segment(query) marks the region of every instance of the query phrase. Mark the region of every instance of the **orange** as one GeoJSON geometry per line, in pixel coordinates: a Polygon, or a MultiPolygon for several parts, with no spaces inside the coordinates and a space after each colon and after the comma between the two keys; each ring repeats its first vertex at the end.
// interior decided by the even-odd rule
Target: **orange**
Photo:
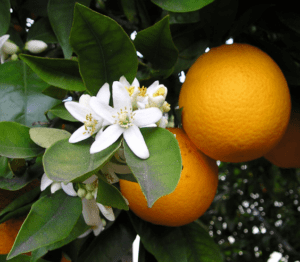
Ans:
{"type": "Polygon", "coordinates": [[[235,43],[231,45],[223,45],[212,49],[198,58],[188,71],[179,96],[179,108],[183,107],[182,116],[183,127],[189,137],[201,151],[214,159],[226,162],[241,162],[253,160],[262,156],[275,147],[282,137],[287,127],[290,115],[291,105],[289,89],[284,76],[278,65],[273,61],[271,57],[261,50],[248,44],[235,43]]]}
{"type": "Polygon", "coordinates": [[[284,168],[300,168],[300,111],[292,111],[291,118],[289,124],[285,133],[279,144],[264,156],[268,160],[273,164],[279,167],[284,168]]]}
{"type": "Polygon", "coordinates": [[[177,186],[173,192],[158,199],[151,208],[147,207],[147,202],[139,184],[125,180],[120,180],[120,188],[122,193],[129,202],[129,207],[136,215],[145,220],[154,224],[169,226],[181,226],[192,222],[198,218],[208,209],[212,202],[216,193],[218,182],[218,169],[216,162],[199,151],[189,139],[182,129],[170,128],[168,130],[175,134],[180,146],[183,168],[180,179],[177,186]]]}

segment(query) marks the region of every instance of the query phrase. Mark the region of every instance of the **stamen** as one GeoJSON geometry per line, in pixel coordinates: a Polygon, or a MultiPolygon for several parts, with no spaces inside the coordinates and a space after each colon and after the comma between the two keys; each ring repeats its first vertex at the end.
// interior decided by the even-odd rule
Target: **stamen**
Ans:
{"type": "Polygon", "coordinates": [[[139,95],[139,96],[146,97],[147,96],[146,91],[147,93],[147,88],[143,86],[144,87],[140,87],[138,88],[140,92],[139,95]]]}
{"type": "Polygon", "coordinates": [[[162,96],[165,94],[165,88],[161,87],[153,94],[153,97],[162,96]]]}
{"type": "Polygon", "coordinates": [[[129,86],[131,87],[125,87],[131,97],[133,95],[135,87],[133,86],[129,86]]]}
{"type": "MultiPolygon", "coordinates": [[[[91,136],[92,135],[94,134],[96,130],[96,126],[98,123],[99,122],[95,119],[93,119],[92,114],[88,114],[87,116],[86,114],[86,120],[88,121],[84,121],[85,130],[86,130],[88,134],[89,132],[91,136]]],[[[86,134],[86,132],[82,133],[85,134],[86,134]]]]}

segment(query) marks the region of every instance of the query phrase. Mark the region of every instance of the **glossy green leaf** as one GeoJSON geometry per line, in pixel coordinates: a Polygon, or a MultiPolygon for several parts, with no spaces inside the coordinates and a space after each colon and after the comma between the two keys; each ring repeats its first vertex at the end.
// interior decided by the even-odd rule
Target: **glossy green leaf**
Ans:
{"type": "Polygon", "coordinates": [[[8,0],[0,0],[0,7],[1,5],[0,12],[0,36],[1,36],[7,33],[10,23],[10,1],[8,0]]]}
{"type": "Polygon", "coordinates": [[[98,185],[97,202],[103,204],[101,205],[109,206],[120,209],[129,210],[129,209],[120,191],[114,186],[108,183],[105,178],[100,177],[98,180],[98,185]]]}
{"type": "MultiPolygon", "coordinates": [[[[10,262],[30,262],[31,258],[30,256],[26,255],[20,255],[18,256],[13,258],[8,261],[10,262]]],[[[5,255],[0,255],[0,262],[7,262],[6,257],[7,257],[6,253],[5,255]]],[[[49,260],[39,259],[38,258],[37,262],[46,262],[49,260]]]]}
{"type": "Polygon", "coordinates": [[[75,3],[78,2],[88,6],[91,0],[64,0],[63,2],[60,0],[49,0],[48,5],[48,15],[54,32],[63,50],[64,56],[67,59],[71,57],[72,53],[72,48],[69,42],[69,38],[72,25],[73,15],[75,3]]]}
{"type": "Polygon", "coordinates": [[[124,145],[126,161],[128,165],[137,179],[148,202],[148,207],[151,207],[157,199],[174,191],[180,178],[182,167],[181,155],[178,142],[172,133],[165,129],[161,128],[140,128],[150,153],[150,157],[145,160],[139,158],[131,151],[126,143],[124,145]]]}
{"type": "Polygon", "coordinates": [[[169,69],[173,67],[177,60],[178,52],[173,42],[170,30],[169,23],[169,16],[167,16],[152,26],[137,33],[136,37],[134,41],[136,48],[148,61],[152,63],[153,67],[157,69],[169,69]]]}
{"type": "Polygon", "coordinates": [[[57,43],[57,39],[53,31],[49,20],[48,17],[43,17],[36,21],[35,21],[33,25],[31,26],[29,31],[28,32],[27,41],[32,40],[39,40],[43,41],[47,43],[57,43]]]}
{"type": "Polygon", "coordinates": [[[68,111],[65,107],[63,102],[62,104],[59,104],[50,109],[49,112],[50,112],[56,116],[62,119],[72,122],[78,122],[78,120],[73,117],[68,111]]]}
{"type": "MultiPolygon", "coordinates": [[[[94,239],[84,252],[79,258],[78,261],[83,262],[99,262],[97,261],[105,262],[109,262],[122,261],[121,259],[125,256],[132,247],[132,243],[136,237],[136,233],[133,228],[130,222],[126,216],[125,212],[122,212],[113,225],[109,228],[104,230],[98,237],[94,239]]],[[[130,262],[131,260],[125,260],[130,262]]]]}
{"type": "Polygon", "coordinates": [[[9,122],[3,121],[5,122],[0,122],[0,155],[5,156],[9,158],[25,158],[37,156],[45,151],[32,141],[29,135],[29,128],[25,126],[18,123],[13,122],[9,122]]]}
{"type": "Polygon", "coordinates": [[[198,10],[209,4],[213,2],[215,0],[197,0],[199,1],[191,0],[184,0],[186,1],[178,0],[150,0],[154,3],[159,6],[163,9],[170,11],[177,12],[189,12],[193,11],[198,10]]]}
{"type": "Polygon", "coordinates": [[[63,100],[66,96],[68,92],[67,90],[63,89],[62,89],[54,86],[50,86],[48,87],[42,91],[43,94],[48,96],[59,100],[63,100]]]}
{"type": "Polygon", "coordinates": [[[14,244],[7,258],[12,258],[22,253],[28,252],[39,248],[65,239],[71,232],[77,222],[82,211],[81,198],[68,196],[63,190],[59,190],[55,194],[41,198],[33,204],[32,208],[21,228],[17,236],[14,244]]]}
{"type": "Polygon", "coordinates": [[[224,262],[218,246],[209,235],[207,231],[202,228],[199,224],[194,222],[181,227],[169,227],[159,226],[152,224],[140,219],[132,213],[129,214],[133,225],[137,233],[141,237],[141,241],[146,249],[155,256],[158,262],[164,262],[168,261],[177,262],[224,262]]]}
{"type": "Polygon", "coordinates": [[[44,148],[49,148],[51,145],[60,140],[69,138],[71,135],[69,132],[61,129],[50,128],[42,127],[35,127],[37,128],[32,128],[29,130],[30,138],[38,145],[44,148]]]}
{"type": "Polygon", "coordinates": [[[93,11],[79,4],[76,4],[75,9],[73,26],[71,31],[70,42],[74,50],[77,54],[79,58],[79,65],[81,74],[86,85],[87,90],[94,95],[97,93],[104,83],[112,84],[113,81],[118,81],[123,74],[129,82],[133,81],[137,71],[138,62],[135,49],[130,39],[123,29],[115,21],[108,17],[93,11]]]}
{"type": "Polygon", "coordinates": [[[78,62],[71,60],[55,58],[45,58],[27,55],[20,55],[20,57],[39,77],[49,84],[64,89],[71,91],[84,91],[85,89],[83,82],[80,75],[78,66],[78,62]]]}
{"type": "Polygon", "coordinates": [[[90,154],[90,147],[94,139],[88,139],[78,143],[73,144],[68,142],[68,138],[57,142],[47,149],[44,155],[43,162],[45,171],[49,178],[55,181],[69,182],[70,181],[83,181],[93,174],[98,170],[109,160],[121,145],[121,141],[119,140],[106,149],[98,153],[94,154],[90,154]]]}
{"type": "Polygon", "coordinates": [[[1,64],[0,67],[0,80],[1,78],[0,87],[0,121],[14,121],[31,127],[37,121],[45,122],[47,119],[44,114],[47,110],[59,102],[58,101],[40,93],[49,85],[41,79],[22,61],[17,61],[1,64]]]}

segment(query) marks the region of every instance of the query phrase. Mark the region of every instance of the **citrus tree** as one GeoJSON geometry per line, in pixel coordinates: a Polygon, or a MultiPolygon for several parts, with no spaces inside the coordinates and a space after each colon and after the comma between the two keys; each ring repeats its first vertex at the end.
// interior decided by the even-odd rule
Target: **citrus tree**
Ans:
{"type": "Polygon", "coordinates": [[[0,0],[0,179],[1,198],[0,223],[0,261],[58,261],[62,259],[74,261],[123,261],[130,258],[133,240],[140,235],[139,261],[200,261],[266,261],[274,251],[282,253],[282,261],[300,260],[299,231],[300,150],[299,101],[297,91],[299,80],[299,51],[300,16],[296,4],[279,4],[275,1],[207,0],[191,1],[75,0],[0,0]]]}

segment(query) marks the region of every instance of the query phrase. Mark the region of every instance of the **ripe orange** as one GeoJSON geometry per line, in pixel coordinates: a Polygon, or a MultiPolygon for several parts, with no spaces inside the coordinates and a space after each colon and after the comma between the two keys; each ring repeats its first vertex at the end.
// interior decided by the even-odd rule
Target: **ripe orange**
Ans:
{"type": "Polygon", "coordinates": [[[122,194],[129,200],[129,207],[136,215],[145,220],[154,224],[169,226],[181,226],[192,222],[202,215],[210,206],[216,193],[218,182],[218,169],[216,162],[199,151],[189,139],[182,129],[174,128],[167,129],[175,134],[180,146],[183,168],[180,179],[177,186],[173,192],[158,199],[151,208],[147,208],[147,202],[139,184],[125,180],[120,180],[120,187],[122,194]]]}
{"type": "Polygon", "coordinates": [[[285,133],[279,144],[264,156],[268,160],[275,165],[282,168],[300,168],[300,111],[292,111],[291,118],[289,124],[285,133]]]}
{"type": "Polygon", "coordinates": [[[179,96],[179,106],[183,107],[182,118],[183,127],[189,137],[201,151],[212,158],[226,162],[238,162],[249,161],[263,156],[275,146],[281,139],[288,125],[291,107],[289,88],[282,72],[276,63],[266,53],[255,47],[247,44],[233,44],[231,45],[224,45],[214,48],[198,58],[188,71],[179,96]]]}

